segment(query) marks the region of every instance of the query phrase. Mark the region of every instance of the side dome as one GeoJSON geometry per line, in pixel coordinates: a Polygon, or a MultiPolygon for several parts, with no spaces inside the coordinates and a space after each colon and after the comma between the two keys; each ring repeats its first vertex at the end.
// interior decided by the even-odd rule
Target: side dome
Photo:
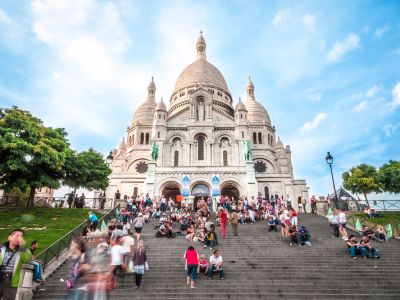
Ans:
{"type": "Polygon", "coordinates": [[[148,91],[148,96],[146,101],[138,107],[139,108],[135,111],[131,124],[133,125],[137,125],[141,124],[150,125],[153,123],[155,109],[157,104],[156,105],[155,96],[156,86],[152,77],[150,84],[149,82],[148,91]]]}
{"type": "Polygon", "coordinates": [[[239,100],[235,107],[235,111],[247,111],[246,107],[243,102],[242,102],[240,97],[239,96],[239,100]]]}
{"type": "Polygon", "coordinates": [[[173,94],[177,91],[186,87],[195,85],[199,84],[203,84],[212,87],[216,87],[221,89],[229,94],[228,86],[223,76],[219,70],[213,65],[207,61],[206,56],[206,44],[201,31],[196,43],[197,54],[195,62],[186,67],[181,73],[178,78],[176,82],[173,94]]]}
{"type": "Polygon", "coordinates": [[[247,99],[245,105],[247,109],[248,113],[247,117],[250,122],[255,123],[266,123],[271,124],[271,121],[268,113],[264,106],[257,101],[256,100],[254,94],[254,85],[249,76],[249,80],[248,83],[246,87],[247,95],[247,99]]]}

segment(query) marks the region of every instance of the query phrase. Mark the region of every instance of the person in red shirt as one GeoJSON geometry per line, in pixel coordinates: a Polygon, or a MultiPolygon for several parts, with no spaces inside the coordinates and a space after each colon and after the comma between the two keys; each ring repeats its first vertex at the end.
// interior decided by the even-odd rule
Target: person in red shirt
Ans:
{"type": "Polygon", "coordinates": [[[220,219],[221,228],[221,232],[224,239],[226,236],[226,226],[228,219],[227,213],[226,213],[225,209],[221,208],[219,213],[218,216],[220,219]]]}
{"type": "Polygon", "coordinates": [[[199,256],[198,253],[193,246],[189,246],[184,255],[186,265],[187,273],[187,285],[191,285],[191,288],[195,288],[195,281],[197,277],[197,273],[199,260],[199,256]]]}

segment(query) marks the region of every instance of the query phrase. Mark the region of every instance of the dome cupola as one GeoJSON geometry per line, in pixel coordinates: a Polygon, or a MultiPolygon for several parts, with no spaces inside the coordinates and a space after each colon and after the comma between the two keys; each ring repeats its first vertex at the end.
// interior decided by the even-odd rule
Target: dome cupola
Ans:
{"type": "Polygon", "coordinates": [[[249,122],[254,123],[266,123],[271,124],[270,118],[267,111],[266,110],[263,105],[256,101],[254,93],[254,85],[249,76],[249,80],[246,87],[247,95],[247,99],[245,105],[246,108],[248,112],[248,118],[249,122]]]}

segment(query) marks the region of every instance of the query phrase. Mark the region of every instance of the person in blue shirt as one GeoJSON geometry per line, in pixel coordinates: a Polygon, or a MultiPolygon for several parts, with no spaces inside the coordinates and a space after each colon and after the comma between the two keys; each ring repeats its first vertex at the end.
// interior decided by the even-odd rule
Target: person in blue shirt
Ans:
{"type": "Polygon", "coordinates": [[[96,215],[91,211],[89,211],[88,216],[89,214],[88,219],[89,223],[90,221],[90,229],[91,231],[95,231],[97,227],[98,223],[98,219],[96,215]]]}

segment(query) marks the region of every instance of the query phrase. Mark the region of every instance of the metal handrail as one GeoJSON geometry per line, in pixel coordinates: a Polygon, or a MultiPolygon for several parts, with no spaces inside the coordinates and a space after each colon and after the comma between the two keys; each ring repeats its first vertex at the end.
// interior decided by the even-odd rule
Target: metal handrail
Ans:
{"type": "MultiPolygon", "coordinates": [[[[87,227],[87,221],[84,221],[76,227],[59,239],[42,251],[37,255],[37,259],[42,261],[43,265],[44,270],[50,262],[51,263],[55,259],[57,260],[64,251],[69,248],[71,241],[75,238],[81,236],[85,227],[87,227]]],[[[114,207],[113,209],[106,213],[103,217],[99,219],[99,226],[103,220],[106,223],[115,216],[117,211],[118,207],[114,207]]]]}
{"type": "MultiPolygon", "coordinates": [[[[35,197],[34,202],[36,206],[49,207],[61,207],[61,203],[63,208],[68,208],[69,206],[67,202],[67,197],[35,197]]],[[[83,208],[96,209],[103,209],[107,210],[113,208],[115,204],[114,198],[103,198],[103,204],[100,197],[96,198],[85,198],[83,208]]],[[[0,207],[11,207],[15,206],[16,207],[23,203],[23,199],[18,197],[10,198],[12,197],[0,196],[0,207]]],[[[73,201],[71,208],[75,206],[73,201]]]]}

